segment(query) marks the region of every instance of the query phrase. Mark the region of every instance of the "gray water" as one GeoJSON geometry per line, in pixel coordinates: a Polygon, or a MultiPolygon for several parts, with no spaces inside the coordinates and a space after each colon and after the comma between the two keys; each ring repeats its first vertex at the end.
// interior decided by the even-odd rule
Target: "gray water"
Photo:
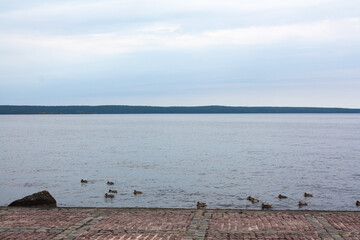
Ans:
{"type": "Polygon", "coordinates": [[[59,206],[124,207],[156,207],[195,208],[196,201],[203,201],[213,208],[260,209],[261,202],[273,204],[274,209],[299,209],[296,202],[305,200],[310,205],[300,209],[337,210],[360,210],[355,205],[355,201],[360,199],[360,114],[273,114],[173,115],[164,114],[160,115],[0,115],[0,205],[5,206],[14,200],[29,194],[46,189],[56,198],[59,206]],[[119,192],[113,200],[105,199],[104,194],[110,187],[105,183],[109,180],[116,183],[111,187],[119,192]],[[245,199],[249,195],[259,198],[260,203],[253,204],[245,199]],[[315,197],[306,199],[302,196],[304,192],[312,193],[315,197]],[[287,195],[288,199],[279,200],[276,196],[280,193],[287,195]],[[142,195],[132,195],[134,189],[143,191],[142,195]],[[89,180],[87,184],[79,183],[82,178],[89,180]]]}

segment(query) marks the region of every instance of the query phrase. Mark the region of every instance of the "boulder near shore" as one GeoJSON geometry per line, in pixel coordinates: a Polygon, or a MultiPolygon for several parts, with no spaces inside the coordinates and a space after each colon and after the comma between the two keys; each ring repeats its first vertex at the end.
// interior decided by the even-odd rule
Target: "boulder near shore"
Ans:
{"type": "Polygon", "coordinates": [[[57,205],[56,201],[53,197],[48,191],[44,190],[45,191],[38,192],[33,194],[17,200],[8,205],[10,207],[15,206],[28,207],[37,206],[52,207],[56,207],[57,205]]]}

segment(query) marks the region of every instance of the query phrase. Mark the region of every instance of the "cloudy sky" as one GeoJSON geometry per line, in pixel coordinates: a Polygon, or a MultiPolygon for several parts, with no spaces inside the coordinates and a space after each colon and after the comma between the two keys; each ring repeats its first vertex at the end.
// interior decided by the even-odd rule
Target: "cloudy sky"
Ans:
{"type": "Polygon", "coordinates": [[[0,0],[0,104],[33,105],[95,105],[112,104],[169,106],[176,105],[288,106],[346,107],[360,108],[360,0],[157,0],[0,0]]]}

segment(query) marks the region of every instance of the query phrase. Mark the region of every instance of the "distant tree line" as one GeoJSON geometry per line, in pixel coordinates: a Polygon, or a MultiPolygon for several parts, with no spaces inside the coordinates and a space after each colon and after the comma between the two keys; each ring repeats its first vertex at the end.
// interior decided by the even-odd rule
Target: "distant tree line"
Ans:
{"type": "Polygon", "coordinates": [[[97,106],[30,106],[8,105],[0,105],[0,114],[230,114],[239,113],[237,114],[246,113],[360,113],[360,109],[338,108],[299,107],[241,107],[219,106],[204,106],[186,107],[182,106],[170,107],[148,106],[109,105],[97,106]]]}

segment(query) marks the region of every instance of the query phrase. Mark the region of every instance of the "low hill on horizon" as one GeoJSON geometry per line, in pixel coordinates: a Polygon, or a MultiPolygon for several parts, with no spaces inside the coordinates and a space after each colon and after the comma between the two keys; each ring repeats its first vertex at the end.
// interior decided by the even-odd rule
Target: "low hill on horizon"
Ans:
{"type": "Polygon", "coordinates": [[[118,105],[82,106],[37,106],[23,105],[25,106],[17,105],[0,105],[0,114],[225,114],[258,113],[360,113],[360,109],[344,108],[333,108],[311,107],[248,107],[240,106],[236,107],[230,106],[188,106],[190,107],[182,106],[172,106],[168,107],[154,106],[140,106],[118,105]]]}

